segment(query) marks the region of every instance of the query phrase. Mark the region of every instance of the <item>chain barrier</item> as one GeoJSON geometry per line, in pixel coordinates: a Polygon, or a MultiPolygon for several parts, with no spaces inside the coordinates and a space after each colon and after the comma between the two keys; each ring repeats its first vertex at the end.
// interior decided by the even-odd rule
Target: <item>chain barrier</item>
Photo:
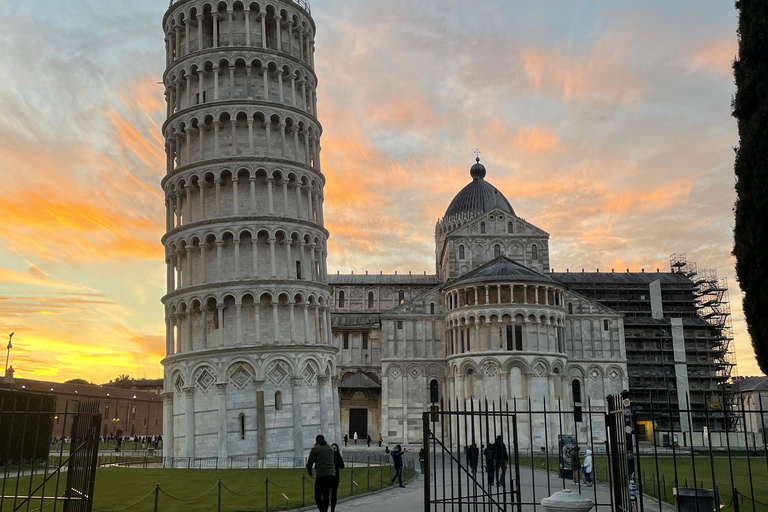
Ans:
{"type": "Polygon", "coordinates": [[[193,498],[181,498],[175,497],[169,494],[161,488],[158,486],[158,490],[167,497],[176,501],[185,502],[189,502],[198,500],[212,492],[212,491],[218,487],[218,483],[212,486],[209,490],[198,496],[193,498]]]}
{"type": "Polygon", "coordinates": [[[92,510],[96,512],[120,512],[128,509],[137,505],[141,503],[151,496],[155,494],[155,488],[146,495],[137,501],[127,506],[115,509],[100,509],[92,506],[92,510]]]}
{"type": "Polygon", "coordinates": [[[287,487],[289,486],[279,485],[272,481],[269,481],[269,484],[275,487],[283,489],[289,488],[287,487]]]}
{"type": "Polygon", "coordinates": [[[766,510],[768,510],[768,503],[764,503],[757,500],[753,500],[752,498],[741,493],[740,492],[739,496],[757,505],[764,506],[762,507],[767,507],[766,510]]]}
{"type": "Polygon", "coordinates": [[[264,484],[262,484],[257,487],[253,490],[249,492],[245,493],[241,493],[234,491],[229,488],[222,482],[221,483],[222,487],[226,490],[232,494],[237,496],[244,497],[254,494],[256,492],[264,486],[264,484]]]}

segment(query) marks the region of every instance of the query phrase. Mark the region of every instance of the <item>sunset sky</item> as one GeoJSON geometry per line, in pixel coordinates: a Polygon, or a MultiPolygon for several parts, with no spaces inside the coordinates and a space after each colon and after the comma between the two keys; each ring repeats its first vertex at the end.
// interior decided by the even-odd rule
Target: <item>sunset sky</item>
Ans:
{"type": "MultiPolygon", "coordinates": [[[[316,55],[319,117],[325,131],[322,137],[326,227],[330,230],[328,272],[434,272],[434,225],[456,193],[470,180],[468,170],[479,147],[491,182],[505,193],[518,214],[551,233],[552,267],[556,270],[668,270],[670,253],[686,252],[689,260],[729,278],[740,375],[759,375],[745,328],[732,255],[733,149],[739,138],[729,107],[734,91],[731,64],[736,51],[737,14],[731,1],[600,1],[313,0],[311,9],[318,27],[316,55]]],[[[169,0],[36,0],[32,2],[0,2],[0,258],[0,333],[15,332],[12,362],[20,377],[62,380],[78,377],[101,383],[124,373],[137,377],[159,378],[164,347],[163,295],[165,282],[163,255],[164,203],[159,183],[165,169],[160,127],[165,117],[163,94],[164,45],[161,21],[169,0]]]]}

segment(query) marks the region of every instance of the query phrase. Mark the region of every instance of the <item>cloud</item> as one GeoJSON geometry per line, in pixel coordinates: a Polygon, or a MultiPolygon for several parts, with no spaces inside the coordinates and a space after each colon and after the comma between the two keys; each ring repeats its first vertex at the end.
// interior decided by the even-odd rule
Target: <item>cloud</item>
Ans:
{"type": "Polygon", "coordinates": [[[702,42],[693,52],[691,56],[691,69],[698,70],[702,69],[724,77],[731,77],[733,73],[732,66],[737,54],[738,46],[735,36],[730,38],[714,39],[702,42]]]}

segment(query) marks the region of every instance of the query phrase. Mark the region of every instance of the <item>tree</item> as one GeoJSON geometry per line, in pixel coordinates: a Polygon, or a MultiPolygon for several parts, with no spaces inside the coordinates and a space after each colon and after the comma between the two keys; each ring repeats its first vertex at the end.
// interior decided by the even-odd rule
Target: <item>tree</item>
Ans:
{"type": "Polygon", "coordinates": [[[132,380],[130,376],[126,374],[120,374],[115,380],[116,383],[125,382],[132,380]]]}
{"type": "Polygon", "coordinates": [[[88,385],[93,384],[82,378],[74,378],[76,379],[72,379],[65,381],[65,383],[70,384],[84,384],[88,385]]]}
{"type": "Polygon", "coordinates": [[[734,249],[737,277],[743,293],[743,310],[758,364],[763,372],[768,373],[768,36],[768,3],[764,0],[740,0],[735,3],[739,13],[738,35],[739,39],[738,56],[733,66],[737,90],[733,103],[733,115],[738,121],[739,145],[736,149],[735,172],[737,197],[735,207],[734,249]]]}

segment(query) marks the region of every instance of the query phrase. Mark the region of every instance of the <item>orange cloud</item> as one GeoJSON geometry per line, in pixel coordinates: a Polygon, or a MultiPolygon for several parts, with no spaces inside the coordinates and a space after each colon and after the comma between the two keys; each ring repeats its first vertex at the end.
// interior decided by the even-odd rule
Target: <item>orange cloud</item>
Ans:
{"type": "Polygon", "coordinates": [[[552,151],[560,145],[560,141],[556,132],[550,131],[537,126],[530,128],[520,128],[516,133],[513,139],[513,143],[517,149],[523,150],[534,154],[552,151]]]}
{"type": "Polygon", "coordinates": [[[718,39],[707,41],[702,44],[695,49],[691,56],[691,65],[694,70],[703,69],[719,75],[732,75],[732,64],[736,57],[738,49],[737,42],[735,38],[718,39]]]}

